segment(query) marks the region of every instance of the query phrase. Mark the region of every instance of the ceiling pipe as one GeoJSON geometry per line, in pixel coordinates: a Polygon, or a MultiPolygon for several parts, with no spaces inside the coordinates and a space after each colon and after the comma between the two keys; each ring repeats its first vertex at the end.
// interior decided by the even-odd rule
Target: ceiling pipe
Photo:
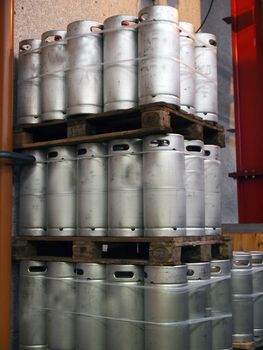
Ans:
{"type": "MultiPolygon", "coordinates": [[[[10,314],[11,308],[11,240],[12,218],[12,161],[5,159],[0,159],[0,252],[0,344],[0,349],[6,350],[10,350],[10,323],[11,318],[10,314]]],[[[13,128],[13,77],[14,45],[13,33],[14,25],[14,0],[1,0],[0,3],[0,151],[12,151],[13,145],[13,140],[12,136],[13,128]]]]}

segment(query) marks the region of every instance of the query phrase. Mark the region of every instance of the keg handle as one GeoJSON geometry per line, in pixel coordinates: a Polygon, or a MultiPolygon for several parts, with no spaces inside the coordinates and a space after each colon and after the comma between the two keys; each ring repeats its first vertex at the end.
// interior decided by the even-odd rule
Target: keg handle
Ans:
{"type": "Polygon", "coordinates": [[[33,47],[29,44],[23,44],[19,46],[19,51],[22,52],[30,51],[32,48],[33,47]]]}
{"type": "Polygon", "coordinates": [[[209,43],[210,45],[216,47],[217,47],[217,42],[215,40],[211,39],[210,38],[209,43]]]}
{"type": "Polygon", "coordinates": [[[150,146],[153,147],[161,147],[168,146],[170,145],[170,141],[166,139],[155,139],[150,141],[150,146]]]}
{"type": "Polygon", "coordinates": [[[45,272],[47,271],[47,267],[44,265],[40,266],[29,266],[28,271],[28,272],[32,273],[36,273],[45,272]]]}
{"type": "Polygon", "coordinates": [[[252,262],[253,264],[258,265],[262,265],[263,263],[263,259],[253,259],[252,262]]]}
{"type": "Polygon", "coordinates": [[[187,272],[187,276],[193,276],[195,273],[195,271],[191,269],[188,269],[187,272]]]}
{"type": "Polygon", "coordinates": [[[221,272],[221,267],[219,266],[212,266],[211,268],[211,272],[215,274],[220,274],[221,272]]]}
{"type": "Polygon", "coordinates": [[[87,153],[87,149],[85,148],[81,148],[80,150],[79,148],[77,154],[78,156],[83,155],[87,153]]]}
{"type": "Polygon", "coordinates": [[[56,151],[50,151],[52,152],[48,152],[47,156],[49,157],[47,158],[56,158],[58,156],[58,152],[56,151]]]}
{"type": "Polygon", "coordinates": [[[77,268],[75,268],[74,271],[77,275],[83,275],[84,273],[83,269],[77,268]]]}
{"type": "Polygon", "coordinates": [[[211,155],[211,151],[209,150],[205,150],[205,156],[207,156],[207,157],[211,155]]]}
{"type": "Polygon", "coordinates": [[[138,19],[134,20],[126,19],[128,20],[122,20],[121,22],[121,26],[125,27],[129,27],[136,28],[139,21],[138,19]]]}
{"type": "Polygon", "coordinates": [[[202,147],[197,145],[187,145],[186,148],[187,151],[189,152],[202,153],[202,147]]]}
{"type": "Polygon", "coordinates": [[[112,151],[126,151],[130,149],[128,148],[130,148],[128,144],[115,144],[114,146],[113,144],[112,151]]]}
{"type": "Polygon", "coordinates": [[[145,21],[149,18],[149,14],[146,12],[144,12],[140,14],[139,19],[140,22],[145,21]]]}
{"type": "Polygon", "coordinates": [[[236,259],[238,260],[233,259],[233,265],[237,267],[244,267],[242,266],[246,267],[250,266],[250,264],[249,260],[240,260],[236,259]]]}
{"type": "Polygon", "coordinates": [[[134,277],[134,272],[132,271],[115,271],[113,275],[115,279],[133,279],[134,277]]]}
{"type": "Polygon", "coordinates": [[[60,35],[49,35],[44,39],[46,44],[47,43],[55,42],[63,40],[62,36],[60,35]]]}
{"type": "Polygon", "coordinates": [[[94,26],[94,25],[90,27],[90,31],[93,33],[101,33],[99,32],[103,31],[104,27],[103,25],[94,26]]]}

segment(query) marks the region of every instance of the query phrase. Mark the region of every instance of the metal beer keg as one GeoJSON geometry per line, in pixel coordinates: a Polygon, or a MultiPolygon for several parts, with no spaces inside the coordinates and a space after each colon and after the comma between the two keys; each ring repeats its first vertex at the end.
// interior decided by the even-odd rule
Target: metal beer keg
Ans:
{"type": "Polygon", "coordinates": [[[46,325],[46,312],[45,308],[46,294],[46,282],[45,278],[47,269],[45,263],[37,261],[22,261],[20,264],[19,297],[19,350],[47,350],[46,325]]]}
{"type": "Polygon", "coordinates": [[[47,327],[48,349],[55,350],[75,350],[75,296],[74,273],[74,264],[62,262],[47,262],[47,310],[47,327]]]}
{"type": "Polygon", "coordinates": [[[62,147],[64,146],[58,146],[49,149],[47,154],[49,163],[48,164],[47,204],[48,226],[48,235],[53,235],[70,236],[75,235],[76,223],[76,173],[75,148],[70,146],[62,147]]]}
{"type": "Polygon", "coordinates": [[[210,235],[221,234],[222,230],[221,228],[222,194],[222,175],[221,154],[221,150],[219,146],[213,145],[204,145],[204,173],[205,181],[204,179],[205,191],[205,234],[210,235]]]}
{"type": "Polygon", "coordinates": [[[107,291],[107,317],[110,317],[107,320],[107,350],[144,350],[144,327],[143,323],[144,317],[144,292],[142,287],[143,285],[143,266],[127,265],[106,265],[107,291]]]}
{"type": "Polygon", "coordinates": [[[191,263],[187,264],[188,268],[188,272],[187,273],[188,277],[189,291],[189,310],[190,332],[190,350],[212,350],[212,324],[211,320],[205,320],[205,318],[211,316],[210,287],[209,281],[210,279],[210,271],[211,267],[209,262],[204,262],[200,263],[191,263]]]}
{"type": "Polygon", "coordinates": [[[223,315],[228,315],[232,313],[232,302],[231,279],[231,260],[211,260],[211,297],[212,317],[219,317],[218,319],[212,320],[212,350],[232,350],[232,317],[223,317],[223,315]]]}
{"type": "Polygon", "coordinates": [[[165,135],[154,135],[143,138],[143,178],[144,200],[144,232],[145,236],[180,236],[185,235],[186,215],[186,205],[185,182],[184,145],[184,139],[182,135],[176,134],[167,134],[165,135]]]}
{"type": "Polygon", "coordinates": [[[204,153],[203,148],[204,146],[202,141],[198,140],[194,140],[192,141],[185,141],[185,175],[186,197],[186,234],[189,236],[201,236],[205,234],[205,204],[204,181],[204,161],[203,157],[204,153]]]}
{"type": "Polygon", "coordinates": [[[193,38],[195,34],[194,27],[191,23],[185,22],[179,22],[180,30],[180,99],[181,109],[188,113],[195,114],[195,42],[193,38]]]}
{"type": "Polygon", "coordinates": [[[107,182],[108,160],[106,156],[107,154],[107,146],[102,143],[86,143],[78,145],[77,150],[77,155],[78,159],[77,163],[77,217],[78,215],[77,230],[79,236],[102,236],[106,235],[107,229],[107,182]]]}
{"type": "Polygon", "coordinates": [[[144,282],[145,280],[144,299],[145,325],[145,349],[148,350],[189,350],[189,326],[186,321],[188,320],[188,299],[187,276],[187,266],[183,265],[178,266],[146,266],[144,269],[145,273],[144,282]]]}
{"type": "Polygon", "coordinates": [[[66,63],[66,43],[65,41],[66,31],[52,30],[54,31],[49,31],[42,34],[41,51],[41,64],[40,68],[41,78],[41,121],[45,121],[65,119],[66,115],[66,98],[65,73],[64,71],[66,63]]]}
{"type": "Polygon", "coordinates": [[[142,105],[155,102],[165,102],[177,105],[180,105],[180,61],[179,63],[180,53],[179,33],[178,24],[178,11],[174,7],[157,5],[144,8],[139,13],[138,41],[139,63],[138,81],[139,91],[139,105],[142,105]]]}
{"type": "Polygon", "coordinates": [[[100,23],[92,21],[81,20],[70,23],[67,28],[67,40],[68,62],[66,75],[67,89],[67,115],[76,115],[90,113],[98,113],[102,111],[102,105],[103,101],[102,92],[103,87],[102,86],[102,35],[100,32],[103,27],[100,23]]]}
{"type": "Polygon", "coordinates": [[[108,236],[143,236],[143,204],[142,181],[142,167],[141,140],[137,139],[122,139],[109,142],[109,153],[108,173],[108,236]]]}
{"type": "Polygon", "coordinates": [[[254,336],[257,336],[262,337],[263,335],[263,252],[261,251],[253,251],[251,252],[252,258],[253,288],[254,300],[254,336]]]}
{"type": "Polygon", "coordinates": [[[35,157],[36,162],[29,165],[25,165],[21,168],[20,179],[20,192],[19,209],[20,235],[45,235],[47,226],[46,217],[46,190],[47,174],[46,151],[42,150],[24,150],[23,154],[35,157]]]}
{"type": "Polygon", "coordinates": [[[104,111],[106,111],[131,108],[136,106],[138,98],[137,58],[138,54],[137,43],[137,29],[135,25],[138,21],[137,17],[121,15],[123,16],[113,16],[106,19],[104,23],[104,107],[104,111]]]}
{"type": "Polygon", "coordinates": [[[252,258],[250,253],[241,252],[235,251],[237,252],[233,252],[232,269],[232,295],[233,317],[233,342],[247,342],[252,341],[254,337],[253,332],[253,298],[252,294],[253,292],[252,269],[252,258]]]}
{"type": "Polygon", "coordinates": [[[19,125],[34,124],[39,123],[40,111],[40,80],[39,76],[40,72],[40,54],[39,47],[40,49],[41,40],[35,39],[26,39],[19,43],[18,77],[17,105],[17,112],[18,116],[17,123],[19,125]]]}
{"type": "Polygon", "coordinates": [[[105,283],[106,275],[106,265],[89,263],[78,263],[76,266],[76,282],[75,280],[76,288],[76,350],[85,350],[89,349],[96,350],[105,350],[106,346],[106,319],[102,318],[106,316],[106,287],[105,283]]]}
{"type": "Polygon", "coordinates": [[[217,44],[215,35],[207,33],[196,33],[195,50],[195,64],[197,72],[196,73],[196,85],[195,100],[196,114],[203,119],[216,122],[218,121],[218,104],[217,81],[217,44]],[[201,74],[197,73],[200,72],[201,74]]]}

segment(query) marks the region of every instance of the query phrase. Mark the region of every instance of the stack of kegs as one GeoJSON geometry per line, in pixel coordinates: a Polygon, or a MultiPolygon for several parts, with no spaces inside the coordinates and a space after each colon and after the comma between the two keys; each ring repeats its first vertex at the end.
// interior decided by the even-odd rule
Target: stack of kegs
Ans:
{"type": "Polygon", "coordinates": [[[142,9],[136,17],[127,15],[115,16],[106,19],[104,24],[95,21],[83,20],[70,23],[66,30],[51,30],[43,33],[41,39],[27,39],[20,42],[19,47],[18,100],[18,125],[34,124],[46,121],[58,120],[83,114],[130,108],[155,102],[164,102],[179,106],[188,113],[196,114],[206,120],[217,121],[217,62],[216,39],[214,35],[207,33],[195,33],[192,23],[179,22],[177,9],[169,6],[156,5],[142,9]]]}
{"type": "Polygon", "coordinates": [[[35,157],[36,163],[22,167],[20,182],[20,231],[21,235],[80,236],[176,236],[196,236],[221,234],[221,174],[220,147],[212,145],[205,145],[200,140],[184,141],[183,135],[175,134],[147,136],[143,139],[127,139],[115,140],[108,143],[91,143],[81,144],[76,147],[70,146],[57,146],[46,150],[28,150],[24,152],[35,157]]]}

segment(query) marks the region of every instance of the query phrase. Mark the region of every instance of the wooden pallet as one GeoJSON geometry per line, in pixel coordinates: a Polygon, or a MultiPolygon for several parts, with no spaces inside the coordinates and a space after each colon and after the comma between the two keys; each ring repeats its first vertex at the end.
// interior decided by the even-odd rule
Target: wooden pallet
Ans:
{"type": "Polygon", "coordinates": [[[68,145],[77,144],[83,142],[97,142],[106,141],[119,138],[128,138],[141,137],[152,134],[172,132],[181,134],[187,139],[199,139],[208,144],[214,144],[225,147],[224,127],[219,124],[212,122],[203,120],[196,116],[188,114],[176,107],[165,103],[156,103],[125,110],[78,116],[72,117],[66,120],[48,122],[24,127],[14,133],[14,149],[39,148],[49,147],[57,145],[68,145]]]}
{"type": "Polygon", "coordinates": [[[194,262],[209,261],[213,259],[227,259],[231,258],[232,252],[231,239],[220,236],[186,237],[75,237],[21,236],[16,238],[14,245],[14,250],[13,255],[15,259],[20,260],[66,261],[69,262],[89,262],[107,264],[127,264],[150,265],[176,265],[188,262],[194,262]]]}
{"type": "Polygon", "coordinates": [[[256,337],[255,336],[254,341],[248,342],[239,342],[233,343],[233,349],[236,350],[254,350],[259,349],[257,350],[263,349],[263,337],[256,337]]]}

